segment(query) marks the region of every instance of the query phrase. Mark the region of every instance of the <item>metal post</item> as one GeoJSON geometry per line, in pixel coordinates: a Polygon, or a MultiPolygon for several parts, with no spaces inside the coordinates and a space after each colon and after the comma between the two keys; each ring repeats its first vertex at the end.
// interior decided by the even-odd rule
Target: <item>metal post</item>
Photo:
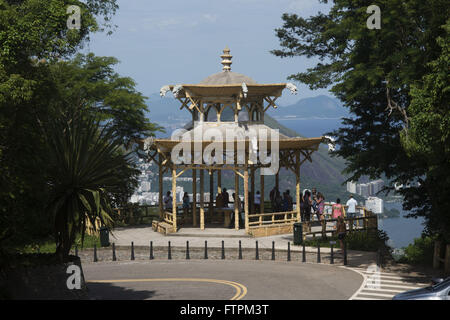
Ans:
{"type": "Polygon", "coordinates": [[[135,243],[131,242],[131,260],[135,260],[134,251],[134,244],[135,243]]]}
{"type": "Polygon", "coordinates": [[[78,256],[78,247],[79,246],[75,245],[75,256],[78,256]]]}
{"type": "Polygon", "coordinates": [[[153,253],[153,244],[151,240],[150,242],[150,251],[149,260],[155,259],[154,258],[153,253]]]}
{"type": "Polygon", "coordinates": [[[259,254],[258,241],[256,241],[255,246],[256,244],[255,251],[255,260],[259,260],[259,254]]]}
{"type": "Polygon", "coordinates": [[[317,263],[321,263],[320,248],[320,243],[318,240],[317,245],[318,250],[317,255],[317,263]]]}
{"type": "Polygon", "coordinates": [[[272,241],[272,260],[275,260],[275,243],[276,242],[272,241]]]}
{"type": "Polygon", "coordinates": [[[115,243],[112,243],[112,261],[116,261],[117,260],[116,258],[115,243]]]}
{"type": "Polygon", "coordinates": [[[168,259],[171,260],[172,259],[171,252],[171,244],[169,240],[168,243],[168,259]]]}
{"type": "Polygon", "coordinates": [[[225,259],[225,253],[224,242],[222,239],[222,254],[221,258],[224,259],[225,259]]]}
{"type": "Polygon", "coordinates": [[[305,243],[303,240],[303,245],[302,258],[302,262],[306,262],[306,256],[305,247],[305,243]]]}
{"type": "Polygon", "coordinates": [[[97,262],[98,260],[97,255],[97,251],[96,244],[94,244],[94,262],[97,262]]]}
{"type": "Polygon", "coordinates": [[[288,246],[287,257],[287,261],[291,261],[291,257],[290,246],[290,242],[288,242],[288,246]]]}
{"type": "Polygon", "coordinates": [[[205,241],[205,248],[204,255],[204,259],[208,259],[207,248],[207,241],[205,241]]]}
{"type": "Polygon", "coordinates": [[[189,241],[186,241],[186,259],[188,260],[190,259],[189,246],[189,241]]]}
{"type": "Polygon", "coordinates": [[[344,243],[344,265],[347,265],[347,244],[345,240],[344,243]]]}
{"type": "Polygon", "coordinates": [[[239,254],[238,259],[241,259],[242,261],[242,253],[241,240],[239,240],[239,254]]]}
{"type": "Polygon", "coordinates": [[[330,264],[334,264],[334,255],[333,244],[331,244],[331,251],[330,260],[330,264]]]}

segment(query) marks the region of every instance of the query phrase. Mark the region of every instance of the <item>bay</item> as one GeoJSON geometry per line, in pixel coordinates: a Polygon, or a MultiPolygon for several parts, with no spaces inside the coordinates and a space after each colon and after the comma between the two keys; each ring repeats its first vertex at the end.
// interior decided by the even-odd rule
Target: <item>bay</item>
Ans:
{"type": "Polygon", "coordinates": [[[390,238],[389,245],[394,248],[400,249],[406,247],[410,244],[413,243],[415,238],[419,238],[424,228],[424,220],[422,217],[416,218],[408,218],[404,217],[409,213],[402,209],[402,202],[391,202],[389,203],[385,203],[385,207],[388,209],[392,209],[394,208],[400,211],[401,216],[397,218],[378,218],[378,225],[379,229],[385,231],[390,238]]]}

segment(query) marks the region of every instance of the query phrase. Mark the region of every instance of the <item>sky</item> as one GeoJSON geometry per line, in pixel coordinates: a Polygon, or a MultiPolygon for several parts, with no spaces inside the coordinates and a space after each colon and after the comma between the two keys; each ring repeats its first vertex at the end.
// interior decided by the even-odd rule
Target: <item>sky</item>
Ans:
{"type": "MultiPolygon", "coordinates": [[[[95,33],[83,52],[92,52],[100,56],[113,56],[119,59],[120,63],[116,68],[121,76],[129,76],[137,82],[137,90],[148,96],[159,92],[160,88],[167,84],[197,83],[212,74],[222,71],[220,55],[226,46],[230,47],[233,62],[232,71],[247,75],[259,83],[275,83],[288,82],[287,77],[292,74],[305,71],[309,67],[313,67],[318,60],[304,57],[286,58],[282,59],[271,54],[269,50],[280,49],[279,41],[275,34],[275,29],[281,27],[283,23],[281,17],[284,12],[293,13],[306,17],[316,14],[319,10],[327,13],[331,4],[322,4],[317,0],[174,0],[167,1],[148,0],[118,0],[119,9],[111,22],[118,26],[111,36],[104,33],[95,33]]],[[[312,91],[307,86],[294,82],[300,91],[294,96],[287,89],[283,93],[283,97],[276,101],[281,105],[292,104],[302,98],[324,95],[332,95],[325,89],[312,91]]]]}

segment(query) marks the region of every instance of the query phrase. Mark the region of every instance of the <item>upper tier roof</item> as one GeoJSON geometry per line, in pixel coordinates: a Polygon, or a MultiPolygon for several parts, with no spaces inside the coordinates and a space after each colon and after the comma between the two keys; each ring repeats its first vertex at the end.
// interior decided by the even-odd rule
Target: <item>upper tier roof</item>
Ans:
{"type": "Polygon", "coordinates": [[[233,84],[237,84],[241,85],[242,83],[249,84],[257,84],[257,82],[249,77],[245,75],[242,74],[229,71],[223,71],[218,73],[211,75],[200,82],[199,84],[204,85],[216,85],[233,84]]]}

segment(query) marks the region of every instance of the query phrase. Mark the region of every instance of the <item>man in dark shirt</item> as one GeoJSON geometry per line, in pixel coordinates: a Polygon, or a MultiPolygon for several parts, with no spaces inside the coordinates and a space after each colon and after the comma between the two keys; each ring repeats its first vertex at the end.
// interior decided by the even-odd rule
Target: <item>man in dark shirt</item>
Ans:
{"type": "Polygon", "coordinates": [[[226,188],[224,188],[222,193],[222,197],[223,205],[224,207],[228,207],[229,201],[229,195],[226,188]]]}

